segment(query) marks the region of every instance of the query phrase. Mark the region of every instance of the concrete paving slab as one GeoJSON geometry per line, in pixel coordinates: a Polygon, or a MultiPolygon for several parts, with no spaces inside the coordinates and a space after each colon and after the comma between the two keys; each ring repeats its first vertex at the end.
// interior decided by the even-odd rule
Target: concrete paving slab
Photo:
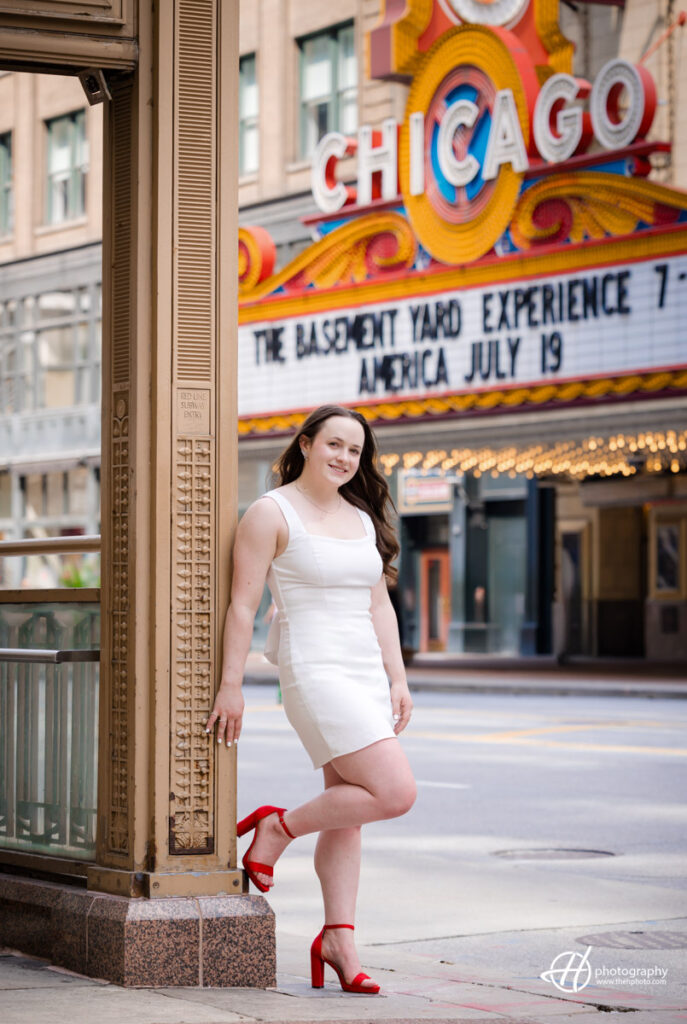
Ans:
{"type": "MultiPolygon", "coordinates": [[[[613,1011],[603,1014],[603,1024],[629,1024],[630,1020],[634,1024],[684,1024],[687,1020],[687,1012],[681,1011],[666,1010],[662,1011],[634,1012],[630,1016],[625,1012],[613,1011]]],[[[569,1019],[569,1024],[600,1024],[599,1011],[589,1011],[581,1015],[558,1018],[554,1024],[565,1024],[569,1019]]]]}
{"type": "Polygon", "coordinates": [[[298,1021],[321,1022],[354,1020],[359,1024],[363,1021],[440,1021],[449,1016],[449,1020],[484,1021],[490,1024],[503,1019],[503,1014],[484,1008],[466,1006],[457,1008],[454,1002],[433,1002],[414,993],[387,993],[376,996],[367,996],[344,993],[333,985],[327,986],[322,991],[313,991],[308,983],[294,979],[283,979],[276,990],[262,993],[241,990],[174,990],[174,997],[186,1000],[198,1009],[203,1006],[220,1008],[230,1006],[233,1011],[241,1014],[243,1020],[265,1021],[266,1017],[288,1024],[298,1021]]]}
{"type": "Polygon", "coordinates": [[[234,1012],[205,1005],[195,1006],[185,1000],[169,997],[154,991],[119,988],[111,985],[61,985],[56,980],[54,987],[13,989],[3,992],[1,1017],[3,1024],[66,1024],[77,1021],[81,1024],[153,1024],[237,1024],[246,1018],[234,1012]]]}
{"type": "Polygon", "coordinates": [[[46,962],[19,954],[0,954],[0,990],[54,988],[55,986],[74,985],[91,986],[95,983],[91,980],[77,975],[62,973],[55,973],[46,962]]]}

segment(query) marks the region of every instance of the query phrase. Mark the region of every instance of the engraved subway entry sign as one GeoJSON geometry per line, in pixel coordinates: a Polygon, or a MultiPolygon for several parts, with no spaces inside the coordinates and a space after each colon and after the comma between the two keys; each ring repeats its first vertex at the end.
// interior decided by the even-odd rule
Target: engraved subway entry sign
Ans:
{"type": "Polygon", "coordinates": [[[210,435],[210,389],[179,387],[177,391],[178,434],[183,435],[210,435]]]}

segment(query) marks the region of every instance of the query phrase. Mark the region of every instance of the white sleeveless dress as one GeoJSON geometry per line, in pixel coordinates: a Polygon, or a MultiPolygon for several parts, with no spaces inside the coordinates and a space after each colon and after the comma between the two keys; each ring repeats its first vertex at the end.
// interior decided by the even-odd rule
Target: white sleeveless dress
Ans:
{"type": "Polygon", "coordinates": [[[383,564],[376,546],[374,525],[368,513],[358,509],[366,534],[357,539],[341,539],[309,533],[287,497],[273,489],[265,494],[279,505],[288,526],[289,538],[285,551],[273,560],[266,579],[277,610],[269,631],[265,656],[278,665],[283,708],[317,769],[337,756],[357,751],[377,741],[394,736],[389,686],[371,616],[371,588],[381,579],[383,564]]]}

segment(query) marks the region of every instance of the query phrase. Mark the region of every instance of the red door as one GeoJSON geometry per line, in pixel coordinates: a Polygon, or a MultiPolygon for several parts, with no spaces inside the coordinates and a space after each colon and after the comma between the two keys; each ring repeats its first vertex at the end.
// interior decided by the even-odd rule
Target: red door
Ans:
{"type": "Polygon", "coordinates": [[[449,553],[447,549],[428,549],[420,553],[420,652],[446,650],[450,617],[450,570],[449,553]]]}

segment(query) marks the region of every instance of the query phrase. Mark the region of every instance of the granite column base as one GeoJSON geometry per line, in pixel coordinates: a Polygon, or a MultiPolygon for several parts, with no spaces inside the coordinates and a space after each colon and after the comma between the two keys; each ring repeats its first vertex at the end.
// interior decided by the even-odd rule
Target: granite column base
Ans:
{"type": "Polygon", "coordinates": [[[276,984],[275,920],[273,912],[264,897],[245,894],[216,897],[175,897],[151,899],[106,895],[66,885],[0,874],[0,945],[50,960],[54,964],[82,974],[130,987],[267,987],[276,984]]]}

